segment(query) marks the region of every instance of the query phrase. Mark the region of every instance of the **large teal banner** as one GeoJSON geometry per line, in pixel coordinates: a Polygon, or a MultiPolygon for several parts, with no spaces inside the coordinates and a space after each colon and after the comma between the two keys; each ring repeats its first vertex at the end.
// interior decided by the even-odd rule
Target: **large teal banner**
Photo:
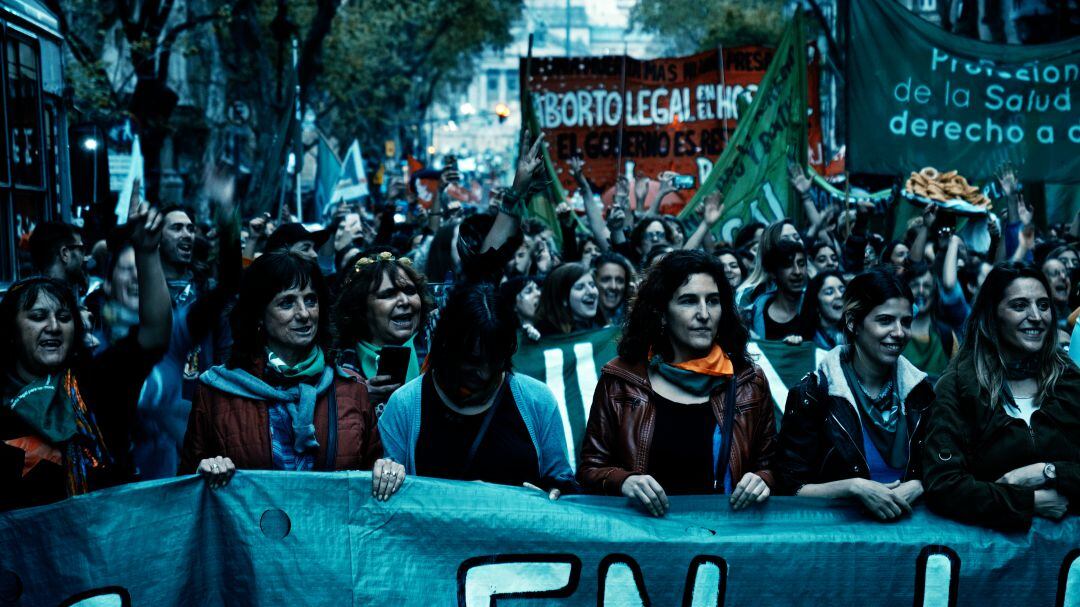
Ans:
{"type": "Polygon", "coordinates": [[[669,515],[655,520],[628,506],[622,498],[570,496],[553,503],[537,491],[481,484],[411,478],[388,503],[373,500],[367,473],[241,472],[224,489],[212,491],[194,477],[133,485],[95,493],[50,506],[0,515],[0,604],[27,606],[307,605],[421,607],[515,605],[587,606],[852,605],[896,606],[1001,605],[1052,606],[1080,604],[1080,519],[1073,517],[1059,523],[1038,519],[1029,533],[1001,534],[938,519],[919,505],[911,517],[893,524],[871,522],[856,508],[826,507],[805,498],[773,498],[760,508],[733,513],[722,496],[674,497],[669,515]]]}
{"type": "Polygon", "coordinates": [[[1060,183],[1080,183],[1080,91],[1073,93],[1080,81],[1080,39],[1075,38],[1052,44],[1023,46],[988,43],[951,34],[908,11],[897,0],[861,0],[850,2],[850,41],[847,55],[848,151],[848,166],[852,171],[906,176],[928,165],[943,171],[957,170],[970,180],[984,181],[1005,159],[1022,166],[1023,179],[1060,183]]]}

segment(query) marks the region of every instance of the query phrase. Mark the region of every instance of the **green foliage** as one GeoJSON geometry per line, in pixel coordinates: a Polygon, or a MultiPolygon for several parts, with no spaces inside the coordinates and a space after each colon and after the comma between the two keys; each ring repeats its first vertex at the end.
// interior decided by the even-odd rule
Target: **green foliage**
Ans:
{"type": "Polygon", "coordinates": [[[463,85],[471,78],[478,57],[484,49],[504,46],[511,41],[510,26],[519,17],[523,5],[521,0],[411,0],[407,2],[386,2],[382,0],[356,0],[345,4],[339,12],[325,46],[324,71],[317,85],[321,94],[315,106],[320,115],[320,127],[343,140],[358,138],[369,147],[387,137],[393,137],[397,128],[420,124],[429,106],[454,87],[463,85]]]}
{"type": "Polygon", "coordinates": [[[667,40],[668,50],[675,53],[690,53],[715,48],[719,45],[732,46],[751,44],[776,44],[783,32],[783,0],[673,0],[640,0],[631,12],[631,21],[645,31],[654,33],[667,40]]]}

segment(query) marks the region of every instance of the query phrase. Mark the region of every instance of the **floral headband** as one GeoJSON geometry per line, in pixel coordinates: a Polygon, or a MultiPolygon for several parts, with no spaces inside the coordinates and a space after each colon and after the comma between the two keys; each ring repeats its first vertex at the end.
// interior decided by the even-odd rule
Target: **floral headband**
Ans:
{"type": "Polygon", "coordinates": [[[354,265],[354,272],[359,272],[365,267],[380,261],[385,262],[395,261],[407,266],[412,266],[412,260],[405,257],[397,258],[391,253],[385,250],[374,257],[363,257],[356,261],[354,265]]]}

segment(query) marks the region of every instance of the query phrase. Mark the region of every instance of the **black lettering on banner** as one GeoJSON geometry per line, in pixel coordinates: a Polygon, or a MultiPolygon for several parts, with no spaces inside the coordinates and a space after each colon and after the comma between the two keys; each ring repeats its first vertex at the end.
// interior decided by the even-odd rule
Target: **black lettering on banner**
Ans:
{"type": "Polygon", "coordinates": [[[570,567],[565,583],[561,586],[552,588],[538,588],[534,590],[525,590],[514,592],[500,592],[496,585],[489,585],[492,592],[486,596],[490,601],[483,607],[496,607],[497,599],[526,598],[565,598],[571,596],[576,590],[580,580],[582,565],[579,557],[569,554],[501,554],[469,558],[462,562],[457,573],[458,607],[479,607],[468,600],[467,587],[471,571],[473,575],[487,567],[506,565],[541,565],[562,564],[570,567]]]}
{"type": "Polygon", "coordinates": [[[958,599],[958,590],[960,575],[961,559],[955,551],[948,547],[940,545],[929,545],[922,549],[917,559],[914,599],[913,607],[922,607],[926,606],[927,574],[927,567],[931,558],[947,558],[950,562],[948,597],[948,607],[955,607],[958,599]]]}
{"type": "MultiPolygon", "coordinates": [[[[723,558],[713,556],[699,555],[691,561],[684,590],[682,607],[693,607],[695,600],[695,590],[697,578],[705,569],[712,567],[718,568],[718,581],[716,591],[716,607],[724,607],[725,603],[727,572],[727,564],[723,558]]],[[[708,594],[704,598],[710,598],[708,594]]]]}
{"type": "Polygon", "coordinates": [[[598,572],[598,582],[597,607],[606,607],[605,595],[608,590],[608,580],[611,568],[617,566],[625,566],[631,571],[641,607],[650,607],[651,605],[645,585],[643,575],[637,562],[630,556],[623,554],[610,554],[601,561],[598,572]]]}
{"type": "Polygon", "coordinates": [[[1063,562],[1060,570],[1056,606],[1063,607],[1080,603],[1080,587],[1076,587],[1075,583],[1071,588],[1069,583],[1070,573],[1073,568],[1080,568],[1080,549],[1073,549],[1066,557],[1063,562]]]}

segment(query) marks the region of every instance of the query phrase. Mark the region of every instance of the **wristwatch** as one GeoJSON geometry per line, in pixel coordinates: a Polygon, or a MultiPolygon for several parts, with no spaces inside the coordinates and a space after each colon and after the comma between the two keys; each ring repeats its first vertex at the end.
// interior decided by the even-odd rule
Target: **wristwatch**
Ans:
{"type": "Polygon", "coordinates": [[[1056,466],[1052,463],[1045,463],[1043,470],[1043,474],[1045,481],[1045,485],[1050,488],[1053,488],[1056,484],[1057,477],[1056,474],[1056,466]]]}

